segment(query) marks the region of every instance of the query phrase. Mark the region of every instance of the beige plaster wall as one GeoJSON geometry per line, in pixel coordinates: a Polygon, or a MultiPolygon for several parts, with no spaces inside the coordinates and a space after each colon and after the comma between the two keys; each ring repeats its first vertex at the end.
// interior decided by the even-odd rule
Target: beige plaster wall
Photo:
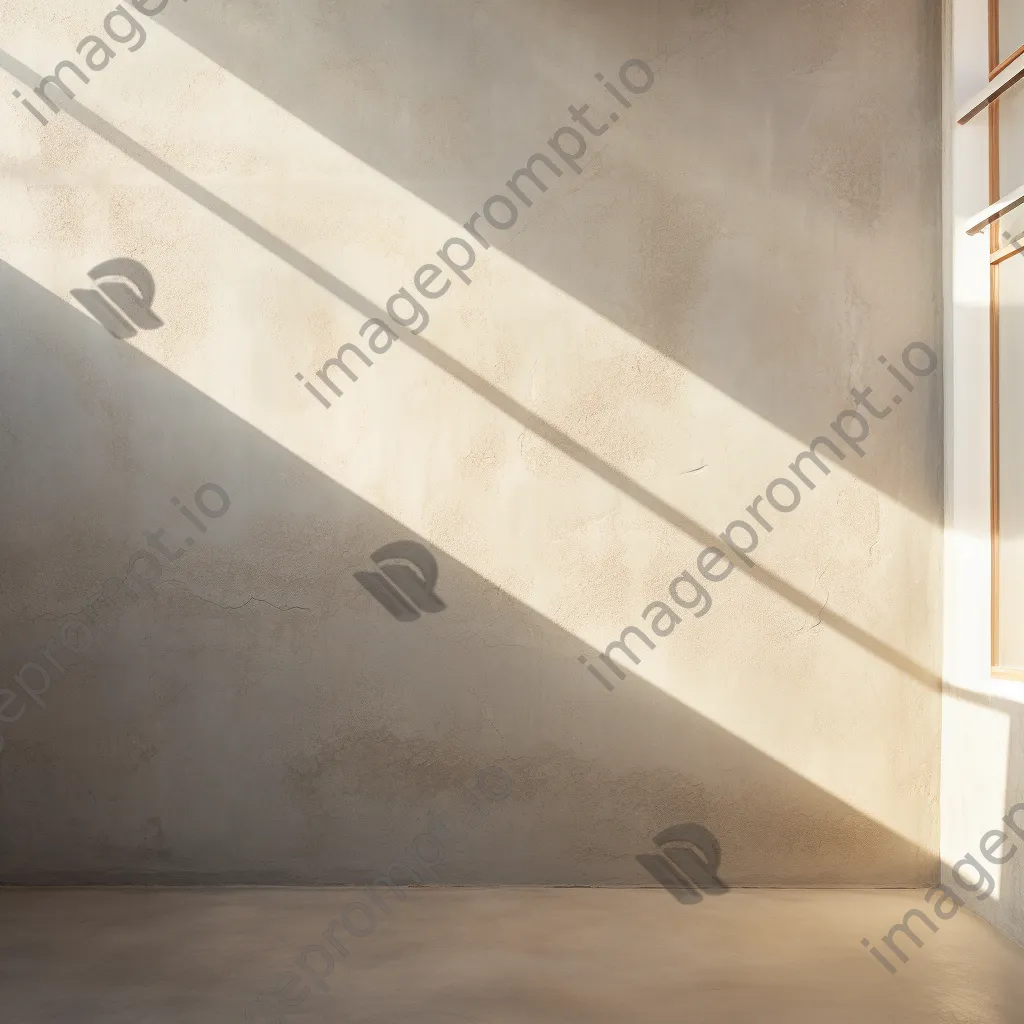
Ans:
{"type": "MultiPolygon", "coordinates": [[[[359,2],[170,0],[134,53],[124,46],[45,127],[12,96],[0,104],[3,481],[1,655],[11,692],[0,758],[0,871],[6,880],[371,881],[438,815],[444,816],[440,878],[453,883],[650,883],[634,859],[666,825],[699,821],[722,842],[722,876],[732,884],[915,885],[936,873],[942,452],[940,371],[905,392],[885,370],[913,342],[938,346],[940,315],[939,5],[924,0],[655,2],[359,2]],[[675,605],[679,623],[608,689],[585,670],[654,601],[670,602],[668,585],[749,505],[866,387],[906,397],[863,441],[787,514],[767,507],[753,562],[707,588],[712,608],[699,617],[675,605]],[[358,334],[434,255],[511,176],[588,102],[595,128],[577,174],[565,163],[508,232],[486,226],[468,277],[425,305],[430,323],[376,354],[358,334]],[[58,637],[43,708],[9,680],[147,544],[143,531],[161,529],[185,554],[162,562],[152,593],[98,619],[88,651],[71,654],[58,637]],[[154,276],[160,328],[115,340],[70,297],[96,264],[116,256],[140,260],[154,276]],[[398,623],[354,579],[381,545],[408,538],[435,555],[445,611],[398,623]],[[371,359],[327,409],[301,386],[349,341],[371,359]],[[175,507],[211,481],[230,494],[231,508],[200,535],[175,507]],[[603,88],[631,58],[650,66],[655,84],[624,107],[603,88]],[[508,795],[472,802],[479,771],[507,771],[508,795]]],[[[110,0],[26,0],[0,14],[6,80],[24,94],[103,24],[110,0]]]]}

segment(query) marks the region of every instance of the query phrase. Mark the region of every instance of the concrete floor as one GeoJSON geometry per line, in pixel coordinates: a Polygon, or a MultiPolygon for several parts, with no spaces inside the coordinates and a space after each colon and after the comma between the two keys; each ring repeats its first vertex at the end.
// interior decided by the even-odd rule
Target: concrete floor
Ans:
{"type": "Polygon", "coordinates": [[[8,1024],[155,1024],[244,1021],[520,1024],[550,1022],[675,1024],[750,1021],[759,1024],[926,1024],[1007,1024],[1024,1020],[1024,952],[964,910],[933,933],[918,927],[925,944],[892,976],[859,943],[865,935],[876,941],[913,906],[923,907],[921,891],[844,891],[734,890],[686,907],[662,890],[560,889],[420,889],[372,897],[353,889],[0,889],[0,1018],[8,1024]],[[325,930],[346,950],[331,948],[325,930]],[[276,988],[282,996],[256,1001],[276,988]]]}

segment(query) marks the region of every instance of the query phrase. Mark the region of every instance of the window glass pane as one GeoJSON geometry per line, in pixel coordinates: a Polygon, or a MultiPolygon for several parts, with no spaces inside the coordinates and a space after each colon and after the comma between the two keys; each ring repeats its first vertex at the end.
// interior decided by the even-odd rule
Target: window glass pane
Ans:
{"type": "Polygon", "coordinates": [[[1005,195],[1020,185],[1024,183],[1024,80],[1005,91],[998,101],[999,135],[1000,192],[1005,195]]]}
{"type": "Polygon", "coordinates": [[[1005,667],[1024,668],[1024,255],[1016,255],[999,266],[999,374],[998,378],[999,498],[999,632],[1000,640],[999,663],[1005,667]]]}
{"type": "Polygon", "coordinates": [[[1000,219],[998,224],[999,232],[998,249],[1010,244],[1024,249],[1024,204],[1000,219]]]}
{"type": "Polygon", "coordinates": [[[1020,0],[1000,0],[999,7],[999,60],[1001,61],[1013,53],[1024,44],[1024,2],[1020,0]]]}
{"type": "MultiPolygon", "coordinates": [[[[1000,195],[1005,196],[1024,184],[1024,80],[1007,91],[998,101],[999,133],[999,173],[1000,195]]],[[[1014,238],[1019,238],[1018,244],[1024,244],[1024,205],[1007,214],[999,223],[999,247],[1007,244],[1014,238]]]]}

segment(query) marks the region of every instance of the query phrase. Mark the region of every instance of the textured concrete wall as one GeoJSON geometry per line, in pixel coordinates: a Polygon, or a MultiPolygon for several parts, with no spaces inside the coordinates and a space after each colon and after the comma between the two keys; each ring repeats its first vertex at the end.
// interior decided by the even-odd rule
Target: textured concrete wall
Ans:
{"type": "MultiPolygon", "coordinates": [[[[40,120],[11,95],[0,107],[5,202],[0,234],[3,343],[3,668],[12,697],[0,696],[0,870],[5,879],[371,880],[430,827],[442,848],[437,876],[452,882],[651,883],[635,859],[667,825],[698,821],[721,840],[723,878],[735,884],[915,884],[936,872],[939,721],[941,373],[904,390],[878,361],[940,337],[939,12],[932,0],[838,0],[362,2],[171,0],[85,84],[66,74],[76,101],[40,120]],[[354,578],[383,544],[415,540],[434,553],[445,610],[398,622],[354,578]],[[71,297],[98,263],[119,256],[140,261],[153,274],[159,327],[116,340],[71,297]],[[508,231],[475,220],[474,266],[439,298],[389,305],[414,330],[359,334],[427,262],[496,193],[490,212],[508,231]],[[754,524],[758,549],[718,583],[669,587],[738,518],[754,524]],[[823,432],[844,456],[827,475],[812,465],[794,511],[750,505],[823,432]],[[858,453],[829,426],[870,385],[881,410],[858,453]],[[628,625],[643,626],[654,651],[635,638],[611,690],[587,670],[628,625]],[[343,398],[318,383],[330,409],[303,387],[347,342],[355,381],[328,369],[343,398]],[[97,606],[100,585],[130,565],[152,592],[97,606]],[[529,204],[504,185],[535,151],[548,191],[518,178],[529,204]],[[618,69],[632,58],[651,67],[653,86],[628,93],[618,69]],[[209,482],[231,497],[225,515],[203,519],[196,501],[220,509],[209,482]],[[509,792],[481,795],[497,766],[509,792]],[[593,134],[567,112],[588,102],[593,134]],[[89,635],[67,617],[92,615],[89,635]]],[[[27,0],[0,15],[8,83],[24,95],[105,21],[110,0],[27,0]]]]}

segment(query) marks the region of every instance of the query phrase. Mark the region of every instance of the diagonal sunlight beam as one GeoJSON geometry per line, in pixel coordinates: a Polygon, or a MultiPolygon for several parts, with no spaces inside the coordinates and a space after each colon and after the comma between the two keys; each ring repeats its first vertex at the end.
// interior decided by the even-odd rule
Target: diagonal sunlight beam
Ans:
{"type": "MultiPolygon", "coordinates": [[[[855,833],[869,845],[876,841],[909,866],[915,853],[891,844],[891,837],[898,837],[934,859],[934,852],[920,821],[873,808],[870,793],[838,792],[834,780],[821,775],[819,764],[799,768],[786,764],[784,751],[776,751],[737,731],[724,720],[668,695],[686,709],[680,736],[718,736],[721,743],[735,743],[735,756],[753,772],[752,754],[763,769],[758,778],[788,779],[800,788],[791,792],[789,783],[780,782],[780,791],[790,791],[789,813],[814,814],[815,807],[846,834],[855,833]],[[855,813],[864,821],[851,822],[850,814],[855,813]],[[886,831],[884,835],[872,828],[875,824],[886,831]],[[814,791],[801,787],[806,782],[814,791]]],[[[89,348],[107,353],[123,346],[129,350],[132,366],[143,365],[174,380],[167,398],[179,399],[175,407],[188,408],[196,397],[216,405],[223,418],[217,421],[259,431],[275,455],[301,461],[318,486],[326,486],[332,495],[348,494],[364,507],[367,502],[320,467],[305,462],[298,453],[186,379],[175,374],[142,347],[118,341],[82,311],[46,291],[59,309],[56,319],[39,319],[41,327],[62,338],[85,331],[89,348]]],[[[589,686],[576,677],[578,671],[570,653],[581,650],[595,661],[600,653],[577,631],[558,624],[547,613],[532,608],[499,584],[497,589],[521,611],[529,613],[522,623],[541,621],[550,641],[566,652],[561,671],[549,678],[562,680],[568,686],[589,686]]],[[[634,721],[654,721],[664,713],[666,690],[643,665],[633,670],[634,684],[615,699],[627,703],[629,717],[634,721]]],[[[490,587],[490,583],[450,548],[438,545],[405,518],[376,508],[388,525],[387,536],[395,535],[392,527],[421,542],[435,545],[451,562],[461,587],[490,587]]],[[[231,597],[213,602],[223,609],[264,601],[269,595],[230,584],[231,597]]],[[[162,579],[154,587],[184,587],[196,601],[205,602],[214,597],[203,584],[185,586],[181,581],[162,579]]],[[[45,288],[0,258],[0,287],[9,272],[41,292],[45,288]]],[[[498,710],[473,685],[468,691],[486,712],[492,729],[498,710]]],[[[522,746],[525,733],[508,734],[503,726],[494,735],[522,746]]],[[[118,559],[128,557],[133,545],[118,545],[118,559]]],[[[523,751],[507,745],[504,752],[515,761],[523,751]]],[[[461,646],[459,638],[451,635],[441,642],[446,646],[461,646]]],[[[68,695],[89,685],[87,680],[63,691],[68,695]]],[[[330,742],[330,733],[317,732],[316,742],[330,742]]],[[[113,612],[115,622],[135,602],[113,612]]],[[[74,599],[69,607],[80,612],[82,602],[74,599]]]]}
{"type": "MultiPolygon", "coordinates": [[[[62,99],[60,108],[97,135],[340,300],[369,318],[390,319],[383,310],[299,251],[166,162],[75,100],[62,99]]],[[[705,546],[719,546],[719,537],[651,492],[427,340],[399,328],[398,333],[408,347],[543,440],[670,525],[705,546]]],[[[859,646],[929,687],[938,690],[940,677],[899,650],[820,604],[765,568],[736,563],[736,568],[764,587],[859,646]]],[[[37,87],[42,77],[0,48],[0,67],[31,89],[37,87]]]]}

